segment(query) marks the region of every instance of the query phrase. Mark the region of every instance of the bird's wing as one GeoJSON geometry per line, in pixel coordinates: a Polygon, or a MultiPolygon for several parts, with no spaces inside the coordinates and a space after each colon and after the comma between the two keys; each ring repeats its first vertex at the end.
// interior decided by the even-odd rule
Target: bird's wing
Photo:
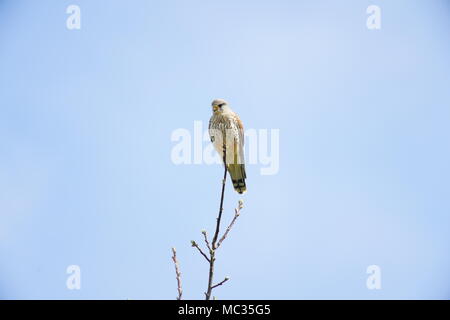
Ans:
{"type": "Polygon", "coordinates": [[[242,122],[237,114],[235,114],[235,117],[236,121],[239,131],[239,136],[241,143],[242,147],[244,144],[244,127],[242,122]]]}
{"type": "Polygon", "coordinates": [[[214,143],[215,138],[214,137],[212,127],[213,117],[211,117],[209,121],[209,123],[208,130],[211,142],[214,143]]]}
{"type": "Polygon", "coordinates": [[[239,163],[244,164],[244,127],[242,122],[237,114],[234,115],[238,130],[239,142],[238,151],[239,163]]]}

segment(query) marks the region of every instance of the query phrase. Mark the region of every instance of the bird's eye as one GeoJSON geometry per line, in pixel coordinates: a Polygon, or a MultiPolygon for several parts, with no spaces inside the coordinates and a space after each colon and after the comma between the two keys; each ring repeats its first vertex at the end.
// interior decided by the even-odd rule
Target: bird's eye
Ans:
{"type": "Polygon", "coordinates": [[[221,107],[225,104],[221,103],[223,104],[219,104],[218,107],[223,108],[221,107]]]}

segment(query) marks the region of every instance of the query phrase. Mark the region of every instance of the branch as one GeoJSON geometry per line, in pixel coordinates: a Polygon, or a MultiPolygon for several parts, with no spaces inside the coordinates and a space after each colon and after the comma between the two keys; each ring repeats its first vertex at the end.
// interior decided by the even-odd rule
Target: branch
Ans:
{"type": "MultiPolygon", "coordinates": [[[[213,284],[214,275],[215,257],[216,250],[220,247],[222,243],[227,237],[240,214],[241,209],[243,209],[243,204],[242,200],[239,200],[238,206],[235,210],[234,216],[223,235],[219,240],[220,226],[222,217],[224,202],[224,198],[226,183],[228,169],[226,159],[226,138],[224,135],[223,156],[224,170],[222,182],[219,211],[216,221],[216,227],[211,243],[209,240],[206,230],[201,230],[207,249],[209,249],[209,257],[194,240],[191,240],[191,246],[197,249],[202,256],[208,261],[209,267],[208,286],[206,292],[204,292],[205,296],[205,300],[216,299],[212,295],[212,290],[222,285],[229,280],[229,277],[225,277],[220,283],[213,284]]],[[[177,300],[181,300],[182,295],[181,278],[181,274],[179,270],[179,265],[176,256],[175,248],[172,248],[173,254],[172,258],[175,265],[178,287],[178,294],[177,300]]]]}
{"type": "Polygon", "coordinates": [[[226,278],[222,281],[218,283],[217,284],[212,286],[212,290],[213,289],[217,287],[222,285],[229,280],[229,277],[224,277],[226,278]]]}
{"type": "Polygon", "coordinates": [[[225,168],[224,173],[224,177],[222,181],[222,187],[221,198],[220,203],[219,214],[217,218],[216,230],[212,241],[212,248],[214,251],[217,247],[216,248],[216,243],[220,229],[220,225],[223,209],[224,194],[226,182],[227,174],[227,167],[225,161],[226,157],[225,156],[225,149],[224,152],[224,166],[225,168]]]}
{"type": "Polygon", "coordinates": [[[172,248],[172,252],[173,254],[172,259],[174,263],[175,267],[176,276],[178,293],[177,300],[181,300],[182,296],[182,288],[181,277],[181,273],[179,270],[179,263],[177,259],[176,252],[176,250],[173,246],[172,248]]]}
{"type": "Polygon", "coordinates": [[[243,207],[243,201],[241,200],[239,200],[238,206],[239,207],[235,208],[235,214],[231,222],[227,228],[225,232],[218,242],[216,248],[219,248],[221,244],[226,238],[227,236],[240,214],[240,211],[243,207]]]}
{"type": "Polygon", "coordinates": [[[198,245],[194,240],[191,240],[191,246],[197,248],[201,255],[203,255],[204,258],[209,262],[210,262],[210,260],[207,256],[201,249],[198,245]]]}
{"type": "Polygon", "coordinates": [[[203,230],[202,233],[204,237],[204,240],[208,249],[210,250],[208,251],[211,251],[211,247],[207,237],[207,233],[206,230],[203,230]]]}
{"type": "Polygon", "coordinates": [[[205,300],[210,300],[213,287],[214,265],[215,259],[215,255],[216,243],[219,233],[220,229],[220,225],[223,209],[224,195],[226,183],[227,174],[226,151],[226,145],[225,141],[226,137],[224,134],[223,141],[223,156],[224,170],[224,174],[222,182],[222,187],[220,203],[219,212],[217,219],[216,229],[214,235],[211,245],[210,256],[210,264],[208,282],[208,286],[207,291],[205,295],[205,300]]]}

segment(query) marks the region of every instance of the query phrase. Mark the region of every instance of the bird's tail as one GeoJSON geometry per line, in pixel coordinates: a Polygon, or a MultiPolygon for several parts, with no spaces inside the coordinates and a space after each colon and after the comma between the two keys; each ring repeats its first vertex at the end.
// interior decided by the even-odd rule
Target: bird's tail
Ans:
{"type": "Polygon", "coordinates": [[[244,193],[246,190],[246,185],[245,181],[246,177],[245,165],[243,164],[228,164],[227,166],[227,170],[229,171],[231,179],[232,179],[234,189],[240,194],[244,193]]]}

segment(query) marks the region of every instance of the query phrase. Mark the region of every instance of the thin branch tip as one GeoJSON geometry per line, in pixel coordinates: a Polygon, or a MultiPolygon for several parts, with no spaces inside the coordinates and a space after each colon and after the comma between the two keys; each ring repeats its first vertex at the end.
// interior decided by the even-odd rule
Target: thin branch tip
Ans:
{"type": "Polygon", "coordinates": [[[240,204],[242,204],[242,200],[240,200],[237,208],[235,208],[235,214],[231,222],[227,228],[225,232],[218,242],[217,244],[217,248],[219,247],[226,238],[231,230],[237,219],[240,215],[240,210],[244,207],[240,204]]]}
{"type": "Polygon", "coordinates": [[[198,245],[194,240],[191,240],[191,246],[197,249],[202,256],[209,262],[212,261],[208,257],[198,245]]]}
{"type": "Polygon", "coordinates": [[[178,293],[177,300],[181,300],[183,291],[182,290],[181,273],[179,269],[179,263],[177,258],[176,251],[175,247],[172,247],[172,259],[174,263],[176,276],[177,283],[177,287],[178,293]]]}
{"type": "Polygon", "coordinates": [[[211,252],[212,249],[208,239],[206,230],[202,230],[202,235],[203,233],[205,243],[210,252],[211,252]]]}
{"type": "Polygon", "coordinates": [[[228,277],[224,277],[226,278],[212,287],[213,289],[217,287],[222,285],[229,280],[231,279],[228,277]]]}

